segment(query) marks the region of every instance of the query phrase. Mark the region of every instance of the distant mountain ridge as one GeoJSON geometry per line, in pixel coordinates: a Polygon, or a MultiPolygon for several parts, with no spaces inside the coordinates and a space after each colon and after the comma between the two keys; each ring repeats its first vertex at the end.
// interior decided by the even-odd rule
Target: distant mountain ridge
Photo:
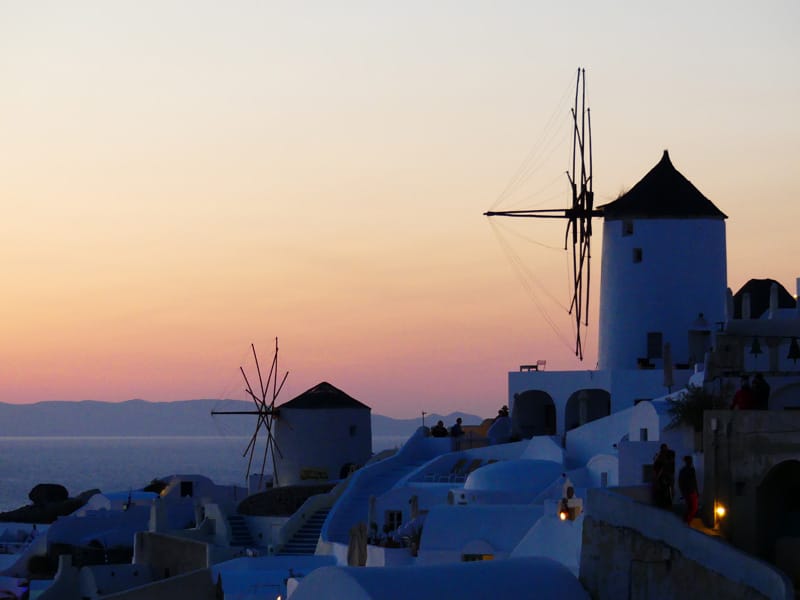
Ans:
{"type": "MultiPolygon", "coordinates": [[[[211,415],[211,411],[246,411],[255,409],[250,401],[205,399],[171,402],[150,402],[137,399],[117,403],[97,401],[51,401],[22,405],[0,402],[0,437],[39,436],[45,437],[138,436],[247,436],[253,433],[256,421],[255,416],[241,415],[211,415]]],[[[373,436],[403,436],[412,434],[422,423],[420,418],[396,419],[372,413],[373,436]]],[[[441,419],[449,426],[460,416],[466,424],[480,424],[481,417],[458,412],[443,416],[434,414],[425,416],[425,425],[430,425],[441,419]]]]}

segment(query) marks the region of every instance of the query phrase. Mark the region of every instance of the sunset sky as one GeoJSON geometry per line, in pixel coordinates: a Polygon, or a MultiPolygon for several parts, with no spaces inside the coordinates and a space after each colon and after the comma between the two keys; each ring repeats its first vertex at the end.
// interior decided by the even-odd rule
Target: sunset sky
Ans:
{"type": "MultiPolygon", "coordinates": [[[[800,206],[793,192],[800,159],[799,2],[791,1],[717,3],[413,1],[396,2],[18,1],[0,2],[0,238],[3,317],[0,332],[0,402],[27,403],[46,400],[164,401],[223,397],[244,399],[239,365],[252,372],[251,341],[267,364],[278,336],[282,371],[290,371],[282,401],[326,380],[385,415],[401,417],[458,409],[490,417],[506,399],[507,372],[544,358],[548,369],[592,369],[596,363],[598,284],[594,287],[585,361],[573,357],[563,222],[487,220],[486,209],[566,207],[570,99],[578,66],[586,67],[593,128],[595,192],[601,204],[634,185],[669,149],[673,164],[727,215],[729,285],[735,290],[752,277],[775,277],[794,294],[800,206]],[[523,284],[503,248],[509,246],[533,275],[533,283],[523,284]],[[505,195],[515,173],[528,163],[529,177],[505,195]]],[[[593,239],[594,283],[599,284],[601,234],[593,239]]]]}

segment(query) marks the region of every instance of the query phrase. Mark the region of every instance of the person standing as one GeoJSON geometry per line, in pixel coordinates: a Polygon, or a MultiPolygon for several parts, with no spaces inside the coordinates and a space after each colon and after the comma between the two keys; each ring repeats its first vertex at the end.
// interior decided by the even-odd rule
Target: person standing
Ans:
{"type": "Polygon", "coordinates": [[[675,454],[674,450],[670,449],[666,443],[662,443],[659,451],[654,458],[653,467],[653,498],[656,505],[663,508],[671,508],[673,501],[674,476],[675,472],[675,454]]]}
{"type": "Polygon", "coordinates": [[[452,449],[456,451],[461,449],[461,438],[464,434],[462,426],[462,419],[458,417],[455,424],[450,428],[449,432],[452,439],[452,449]]]}
{"type": "Polygon", "coordinates": [[[698,511],[698,489],[695,470],[693,464],[693,458],[688,455],[684,457],[684,465],[679,472],[678,481],[680,490],[686,505],[684,516],[684,520],[689,526],[698,511]]]}
{"type": "Polygon", "coordinates": [[[443,420],[439,420],[435,426],[431,428],[431,435],[434,437],[448,437],[448,431],[444,424],[443,420]]]}
{"type": "Polygon", "coordinates": [[[745,375],[741,380],[741,387],[735,394],[730,408],[733,410],[750,410],[755,408],[755,399],[747,377],[745,375]]]}
{"type": "Polygon", "coordinates": [[[754,400],[755,408],[759,410],[768,410],[768,403],[770,391],[770,387],[763,376],[763,374],[759,372],[753,376],[751,387],[754,400]]]}

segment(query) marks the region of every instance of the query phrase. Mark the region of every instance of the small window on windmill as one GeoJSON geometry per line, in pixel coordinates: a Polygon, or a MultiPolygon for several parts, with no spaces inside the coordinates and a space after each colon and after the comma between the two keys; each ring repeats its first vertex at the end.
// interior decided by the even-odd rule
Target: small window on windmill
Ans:
{"type": "Polygon", "coordinates": [[[641,263],[642,261],[643,251],[642,253],[642,248],[634,248],[633,251],[633,262],[636,263],[641,263]]]}
{"type": "Polygon", "coordinates": [[[357,426],[354,424],[353,424],[349,426],[349,433],[350,437],[355,437],[357,432],[357,426]]]}
{"type": "Polygon", "coordinates": [[[627,219],[622,221],[622,236],[629,236],[633,234],[634,230],[634,225],[632,220],[627,219]]]}
{"type": "Polygon", "coordinates": [[[658,359],[662,358],[663,340],[663,336],[662,332],[647,332],[647,359],[658,359]]]}
{"type": "Polygon", "coordinates": [[[640,428],[640,441],[644,442],[648,441],[648,428],[640,428]]]}
{"type": "Polygon", "coordinates": [[[193,497],[193,481],[180,481],[180,497],[193,497]]]}
{"type": "Polygon", "coordinates": [[[608,472],[601,472],[600,475],[600,484],[601,488],[607,488],[608,486],[608,472]]]}

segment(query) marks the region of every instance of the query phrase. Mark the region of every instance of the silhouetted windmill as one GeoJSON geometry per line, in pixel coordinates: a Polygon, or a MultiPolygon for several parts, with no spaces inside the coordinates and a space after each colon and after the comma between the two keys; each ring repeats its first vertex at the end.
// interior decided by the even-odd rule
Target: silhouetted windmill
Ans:
{"type": "Polygon", "coordinates": [[[572,254],[573,288],[569,314],[574,314],[576,325],[576,338],[575,353],[582,361],[583,355],[581,333],[582,327],[588,326],[590,275],[590,246],[592,231],[591,218],[603,215],[602,211],[594,208],[593,201],[592,178],[591,127],[590,111],[585,102],[585,69],[578,69],[574,106],[571,111],[573,122],[573,141],[571,169],[566,172],[571,187],[572,197],[571,206],[565,209],[551,209],[492,211],[483,214],[490,216],[567,219],[567,226],[565,236],[565,251],[572,233],[572,254]]]}
{"type": "Polygon", "coordinates": [[[278,417],[278,412],[275,408],[275,402],[288,376],[288,370],[284,375],[279,385],[278,381],[278,339],[276,338],[274,355],[266,383],[264,383],[254,345],[251,344],[259,382],[260,393],[256,395],[253,390],[243,367],[239,366],[246,385],[245,391],[254,401],[256,409],[252,411],[212,411],[211,415],[225,415],[238,414],[257,415],[257,421],[255,430],[242,456],[249,456],[246,477],[248,481],[260,430],[263,424],[267,437],[262,462],[259,483],[260,490],[268,455],[271,453],[273,466],[273,477],[274,485],[278,486],[277,463],[276,453],[282,456],[273,433],[273,420],[278,417]]]}

